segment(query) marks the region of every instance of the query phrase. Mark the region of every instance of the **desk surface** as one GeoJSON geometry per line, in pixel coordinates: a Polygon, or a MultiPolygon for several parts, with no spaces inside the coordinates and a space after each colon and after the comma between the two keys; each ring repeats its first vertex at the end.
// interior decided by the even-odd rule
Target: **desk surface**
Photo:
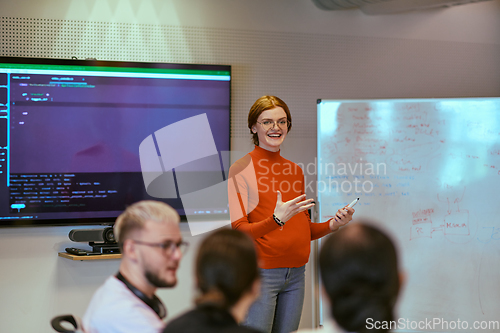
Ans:
{"type": "Polygon", "coordinates": [[[111,254],[91,255],[86,255],[82,256],[70,254],[65,252],[59,252],[58,255],[59,256],[67,259],[80,261],[95,260],[104,260],[115,259],[119,259],[121,258],[121,254],[111,254]]]}

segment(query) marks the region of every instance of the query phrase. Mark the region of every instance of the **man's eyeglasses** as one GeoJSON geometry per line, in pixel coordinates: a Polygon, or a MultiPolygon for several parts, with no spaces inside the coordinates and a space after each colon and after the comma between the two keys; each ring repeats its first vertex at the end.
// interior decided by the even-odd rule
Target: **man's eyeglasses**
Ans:
{"type": "Polygon", "coordinates": [[[169,240],[166,241],[161,243],[154,243],[135,240],[131,240],[134,242],[138,244],[143,245],[154,247],[158,247],[162,249],[167,255],[172,255],[175,251],[177,248],[182,254],[186,253],[189,244],[188,243],[184,241],[176,242],[169,240]]]}
{"type": "Polygon", "coordinates": [[[261,122],[256,121],[258,122],[257,123],[261,124],[264,130],[270,130],[271,128],[278,127],[282,130],[286,130],[288,129],[289,121],[286,119],[281,119],[277,121],[276,122],[272,120],[265,120],[261,122]]]}

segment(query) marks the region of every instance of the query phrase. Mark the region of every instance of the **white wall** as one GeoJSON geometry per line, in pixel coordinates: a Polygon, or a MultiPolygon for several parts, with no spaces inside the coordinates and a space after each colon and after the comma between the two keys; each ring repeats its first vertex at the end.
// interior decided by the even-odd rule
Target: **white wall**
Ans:
{"type": "MultiPolygon", "coordinates": [[[[384,16],[367,16],[356,10],[329,12],[318,10],[310,0],[167,0],[150,1],[128,0],[46,0],[36,1],[19,0],[0,2],[1,45],[0,56],[71,57],[96,57],[100,59],[231,64],[233,69],[232,94],[232,149],[251,150],[245,120],[248,109],[255,99],[264,94],[275,94],[282,97],[291,107],[294,127],[283,149],[282,155],[297,162],[307,163],[313,161],[316,154],[316,98],[458,97],[463,96],[495,96],[500,90],[500,4],[498,0],[443,9],[384,16]],[[33,36],[23,35],[23,27],[36,28],[33,36]],[[64,38],[78,36],[79,43],[71,44],[64,38]],[[81,30],[71,30],[72,24],[80,24],[81,30]]],[[[74,262],[57,257],[57,252],[72,244],[67,237],[70,227],[45,227],[39,228],[0,229],[0,332],[52,332],[48,321],[52,316],[63,313],[83,314],[93,291],[110,275],[116,272],[119,261],[74,262]]],[[[192,256],[201,237],[190,237],[187,226],[183,224],[183,234],[194,245],[182,263],[178,288],[158,292],[166,303],[171,317],[189,307],[193,296],[192,279],[192,256]]],[[[313,293],[311,269],[307,269],[309,289],[306,298],[301,327],[310,327],[313,323],[313,293]]]]}
{"type": "Polygon", "coordinates": [[[450,8],[407,13],[394,15],[368,16],[358,10],[336,11],[321,11],[309,0],[172,0],[168,1],[154,0],[88,0],[84,1],[72,0],[45,0],[39,1],[20,0],[16,1],[3,1],[1,5],[1,16],[8,17],[47,18],[72,20],[172,25],[177,26],[282,32],[290,32],[392,38],[498,44],[500,27],[498,15],[500,5],[499,1],[489,1],[450,8]]]}

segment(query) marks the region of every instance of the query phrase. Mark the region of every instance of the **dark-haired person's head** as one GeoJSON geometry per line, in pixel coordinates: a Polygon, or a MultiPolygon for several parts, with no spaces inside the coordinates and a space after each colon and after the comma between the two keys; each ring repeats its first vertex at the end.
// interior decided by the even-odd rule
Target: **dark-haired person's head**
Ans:
{"type": "Polygon", "coordinates": [[[196,281],[200,294],[196,301],[197,306],[210,306],[229,311],[238,322],[243,320],[249,307],[259,295],[260,285],[259,271],[257,263],[257,256],[254,244],[248,235],[236,230],[228,229],[219,229],[204,239],[199,248],[196,260],[196,281]]]}
{"type": "MultiPolygon", "coordinates": [[[[370,332],[377,331],[370,325],[376,321],[382,322],[395,320],[393,312],[400,286],[400,277],[396,249],[393,242],[384,232],[373,226],[364,222],[346,226],[334,234],[325,241],[320,251],[319,259],[320,271],[324,289],[327,294],[331,304],[331,315],[342,328],[349,332],[370,332]]],[[[388,330],[377,330],[381,332],[388,330]]]]}

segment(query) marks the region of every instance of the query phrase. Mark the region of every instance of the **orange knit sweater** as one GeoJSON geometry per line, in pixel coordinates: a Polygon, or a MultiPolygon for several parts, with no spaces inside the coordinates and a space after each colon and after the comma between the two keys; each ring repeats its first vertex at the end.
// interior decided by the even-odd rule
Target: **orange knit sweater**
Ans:
{"type": "Polygon", "coordinates": [[[280,152],[271,152],[257,146],[254,150],[232,165],[229,174],[229,203],[232,225],[233,229],[237,229],[248,233],[254,240],[257,248],[259,259],[259,267],[267,269],[285,267],[299,267],[304,265],[308,262],[311,240],[317,239],[330,233],[329,221],[322,223],[312,223],[307,212],[299,213],[286,222],[282,229],[273,219],[273,215],[277,199],[277,191],[281,191],[283,203],[305,193],[303,170],[296,164],[280,156],[280,152]]]}

